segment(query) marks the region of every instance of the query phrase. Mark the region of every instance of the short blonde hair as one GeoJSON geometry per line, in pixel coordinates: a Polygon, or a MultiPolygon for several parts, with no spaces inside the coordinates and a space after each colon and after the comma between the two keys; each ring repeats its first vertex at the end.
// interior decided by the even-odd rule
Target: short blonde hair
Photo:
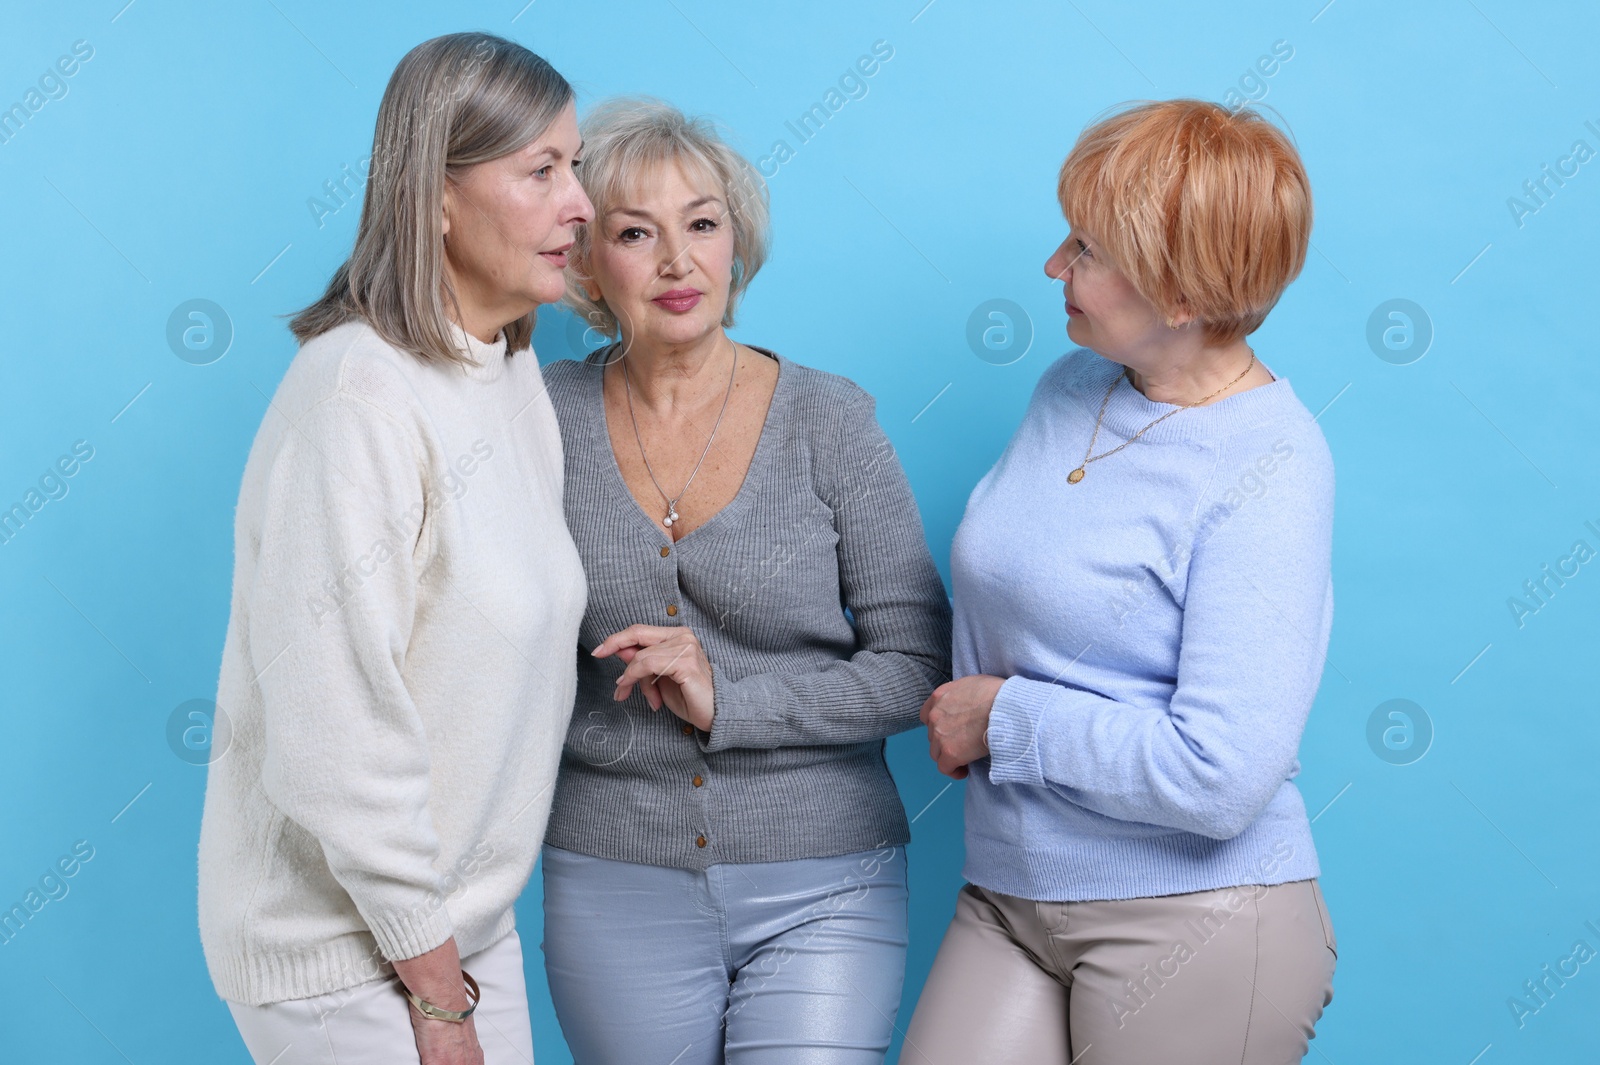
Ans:
{"type": "Polygon", "coordinates": [[[1311,190],[1303,164],[1290,138],[1250,108],[1235,111],[1201,100],[1182,99],[1133,105],[1085,129],[1060,169],[1057,196],[1068,223],[1086,228],[1132,285],[1172,323],[1177,313],[1187,309],[1200,322],[1209,345],[1231,344],[1256,330],[1304,265],[1312,222],[1311,190]]]}
{"type": "Polygon", "coordinates": [[[753,166],[723,141],[711,123],[702,117],[690,118],[668,103],[645,97],[620,97],[599,103],[580,125],[584,146],[578,176],[594,208],[594,221],[580,227],[567,269],[566,302],[597,332],[617,338],[621,325],[602,299],[591,300],[580,283],[591,276],[588,264],[592,230],[615,204],[636,191],[652,169],[675,163],[713,183],[722,194],[734,240],[732,280],[722,325],[733,326],[738,300],[767,258],[770,243],[768,194],[765,182],[753,166]]]}

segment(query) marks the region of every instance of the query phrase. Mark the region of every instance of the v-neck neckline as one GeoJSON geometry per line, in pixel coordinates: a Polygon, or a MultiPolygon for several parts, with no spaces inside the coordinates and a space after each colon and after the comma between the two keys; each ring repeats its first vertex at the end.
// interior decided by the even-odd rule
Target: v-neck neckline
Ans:
{"type": "Polygon", "coordinates": [[[633,495],[622,473],[610,435],[604,403],[604,371],[609,353],[617,346],[613,343],[594,352],[584,361],[598,369],[588,393],[588,419],[593,447],[603,450],[610,460],[607,471],[611,485],[638,523],[653,530],[655,541],[677,549],[709,530],[733,520],[730,516],[748,505],[752,482],[762,479],[775,447],[774,439],[779,433],[773,427],[787,402],[791,375],[789,361],[778,353],[751,343],[743,345],[775,360],[778,365],[778,375],[756,446],[736,494],[712,516],[676,541],[659,521],[651,519],[633,495]]]}

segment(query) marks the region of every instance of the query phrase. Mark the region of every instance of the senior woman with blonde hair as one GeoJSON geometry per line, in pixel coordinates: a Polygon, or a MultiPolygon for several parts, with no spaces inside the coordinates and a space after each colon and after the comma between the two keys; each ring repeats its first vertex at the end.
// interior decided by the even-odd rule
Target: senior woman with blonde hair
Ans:
{"type": "Polygon", "coordinates": [[[578,644],[578,695],[543,851],[546,968],[559,1021],[578,1064],[881,1063],[900,1001],[907,936],[905,856],[909,825],[884,759],[884,737],[916,726],[919,706],[948,672],[949,609],[905,476],[874,416],[873,398],[849,381],[727,337],[738,300],[766,258],[766,193],[754,170],[702,122],[655,101],[621,100],[598,107],[585,121],[583,182],[596,208],[569,265],[569,299],[597,331],[621,338],[587,358],[545,367],[566,450],[566,515],[590,582],[578,644]]]}
{"type": "Polygon", "coordinates": [[[1312,415],[1246,342],[1304,264],[1312,215],[1309,181],[1290,141],[1257,114],[1187,99],[1133,106],[1087,129],[1062,165],[1057,192],[1071,231],[1044,268],[1064,283],[1069,336],[1081,346],[1044,370],[1016,436],[973,492],[952,546],[956,679],[935,691],[923,711],[938,768],[966,782],[966,884],[907,1033],[902,1065],[1017,1062],[1027,1065],[1269,1065],[1301,1060],[1331,994],[1336,948],[1305,808],[1295,784],[1299,738],[1320,681],[1332,617],[1330,565],[1334,478],[1330,454],[1312,415]]]}
{"type": "Polygon", "coordinates": [[[272,400],[245,467],[236,516],[233,597],[219,683],[216,748],[227,752],[210,764],[199,850],[199,926],[210,973],[257,1065],[523,1065],[533,1057],[522,958],[512,910],[536,859],[576,682],[571,650],[586,597],[581,565],[562,517],[560,435],[530,343],[535,307],[562,298],[566,253],[591,207],[573,172],[580,146],[570,85],[539,56],[501,37],[457,33],[421,43],[400,61],[379,104],[370,178],[353,252],[319,299],[291,322],[301,345],[272,400]]]}

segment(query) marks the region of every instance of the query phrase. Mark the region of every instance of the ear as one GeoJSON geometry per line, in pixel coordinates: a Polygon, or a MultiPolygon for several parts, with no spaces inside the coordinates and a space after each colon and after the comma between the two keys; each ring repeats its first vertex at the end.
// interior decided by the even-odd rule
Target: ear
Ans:
{"type": "Polygon", "coordinates": [[[593,276],[583,272],[584,264],[580,261],[573,263],[579,268],[570,273],[578,279],[578,287],[584,290],[584,296],[589,297],[590,304],[598,304],[600,300],[600,286],[596,285],[593,276]]]}
{"type": "Polygon", "coordinates": [[[1181,294],[1178,298],[1178,305],[1166,316],[1166,324],[1173,329],[1181,329],[1196,320],[1196,315],[1189,309],[1188,301],[1181,294]]]}

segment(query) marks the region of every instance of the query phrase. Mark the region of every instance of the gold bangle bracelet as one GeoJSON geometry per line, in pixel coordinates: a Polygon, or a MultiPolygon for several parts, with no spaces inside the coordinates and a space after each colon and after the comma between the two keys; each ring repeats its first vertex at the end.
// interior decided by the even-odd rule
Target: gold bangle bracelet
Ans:
{"type": "Polygon", "coordinates": [[[412,992],[402,982],[401,987],[406,997],[413,1006],[426,1017],[452,1023],[462,1023],[474,1012],[481,996],[479,985],[469,973],[463,969],[462,977],[468,992],[469,1006],[465,1011],[446,1010],[428,1003],[412,992]]]}

